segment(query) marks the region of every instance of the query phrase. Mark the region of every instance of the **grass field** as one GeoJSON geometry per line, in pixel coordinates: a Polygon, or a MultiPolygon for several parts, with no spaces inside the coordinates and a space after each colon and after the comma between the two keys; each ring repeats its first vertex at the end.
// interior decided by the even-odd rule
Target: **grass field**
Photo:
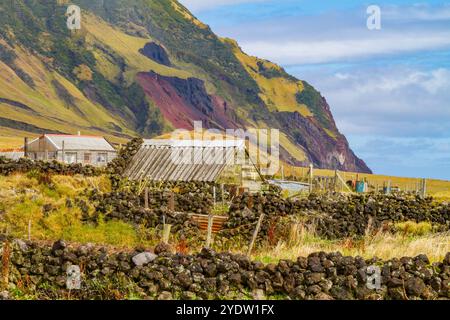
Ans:
{"type": "MultiPolygon", "coordinates": [[[[91,243],[129,249],[138,246],[153,247],[161,240],[157,231],[115,220],[105,222],[100,219],[98,224],[83,223],[81,210],[77,207],[67,207],[66,200],[78,198],[86,201],[92,213],[93,208],[83,191],[94,187],[102,192],[109,192],[111,188],[109,180],[106,176],[86,178],[79,176],[52,176],[52,186],[42,185],[33,174],[17,174],[6,177],[0,176],[0,232],[6,232],[15,237],[25,239],[29,237],[34,240],[51,242],[61,238],[74,243],[91,243]]],[[[345,255],[358,256],[369,258],[375,256],[384,259],[425,254],[433,261],[440,261],[450,249],[450,233],[432,234],[430,224],[409,222],[396,225],[398,233],[380,232],[357,239],[328,240],[315,236],[314,231],[304,227],[301,222],[294,222],[284,236],[278,239],[277,245],[265,245],[254,251],[252,257],[266,263],[276,262],[281,259],[295,259],[299,256],[306,256],[313,252],[340,252],[345,255]]],[[[246,254],[248,242],[234,243],[230,251],[246,254]]],[[[177,247],[178,243],[175,235],[170,241],[173,246],[177,247]]],[[[194,252],[200,249],[199,247],[189,247],[186,252],[194,252]]]]}
{"type": "Polygon", "coordinates": [[[282,259],[289,259],[294,260],[300,256],[307,256],[312,253],[321,251],[328,252],[340,252],[344,255],[355,256],[360,256],[368,259],[376,257],[386,260],[394,258],[399,258],[407,256],[414,257],[420,254],[426,254],[430,260],[434,262],[441,261],[450,250],[450,233],[438,234],[424,234],[420,235],[412,233],[400,233],[396,234],[386,233],[379,233],[373,236],[366,236],[362,239],[358,240],[348,239],[331,241],[319,238],[308,232],[300,228],[292,239],[285,241],[280,241],[274,248],[263,248],[258,250],[253,254],[254,258],[263,262],[268,263],[276,262],[282,259]]]}
{"type": "Polygon", "coordinates": [[[138,233],[132,225],[119,221],[111,221],[105,222],[101,221],[96,225],[83,223],[81,210],[76,207],[69,207],[65,204],[67,199],[73,200],[77,197],[89,203],[81,193],[88,188],[97,188],[105,193],[110,190],[109,180],[105,176],[88,178],[80,177],[52,176],[52,187],[40,184],[33,176],[20,174],[7,177],[0,177],[0,231],[18,238],[26,239],[30,236],[32,240],[53,241],[61,238],[71,242],[103,244],[129,248],[141,243],[138,233]],[[44,212],[44,207],[49,208],[49,212],[44,212]]]}

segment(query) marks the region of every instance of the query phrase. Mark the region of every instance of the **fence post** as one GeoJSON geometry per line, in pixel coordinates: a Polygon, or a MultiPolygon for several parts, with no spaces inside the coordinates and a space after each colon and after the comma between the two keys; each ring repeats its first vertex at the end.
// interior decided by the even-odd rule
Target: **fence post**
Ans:
{"type": "Polygon", "coordinates": [[[225,204],[225,197],[224,199],[225,195],[224,189],[224,185],[222,182],[221,187],[221,192],[222,202],[222,206],[226,205],[225,204]]]}
{"type": "Polygon", "coordinates": [[[338,170],[335,170],[334,181],[334,191],[337,191],[338,179],[338,170]]]}
{"type": "Polygon", "coordinates": [[[63,139],[62,144],[62,153],[61,158],[62,156],[61,162],[64,163],[65,163],[65,142],[63,139]]]}
{"type": "Polygon", "coordinates": [[[148,187],[146,187],[144,193],[145,209],[149,209],[149,191],[148,187]]]}
{"type": "Polygon", "coordinates": [[[425,197],[427,192],[427,181],[428,180],[424,179],[422,181],[422,197],[425,197]]]}
{"type": "Polygon", "coordinates": [[[173,212],[175,211],[175,203],[174,194],[175,193],[171,192],[169,198],[169,210],[173,212]]]}
{"type": "Polygon", "coordinates": [[[28,240],[31,241],[31,233],[32,223],[31,218],[28,222],[28,240]]]}
{"type": "Polygon", "coordinates": [[[313,164],[310,164],[309,175],[309,192],[312,193],[313,189],[313,164]]]}
{"type": "Polygon", "coordinates": [[[259,218],[255,229],[248,249],[247,256],[250,256],[252,250],[257,238],[257,236],[259,232],[263,218],[264,218],[264,213],[262,213],[259,218]]]}
{"type": "Polygon", "coordinates": [[[163,233],[163,242],[167,244],[169,243],[170,232],[171,228],[172,225],[168,224],[164,224],[163,233]]]}
{"type": "Polygon", "coordinates": [[[215,208],[216,205],[216,187],[214,184],[213,189],[213,204],[215,208]]]}
{"type": "Polygon", "coordinates": [[[24,157],[27,158],[28,158],[28,137],[25,137],[24,140],[24,157]]]}
{"type": "Polygon", "coordinates": [[[210,214],[208,217],[208,226],[207,233],[206,248],[210,248],[211,244],[212,236],[212,231],[214,216],[210,214]]]}

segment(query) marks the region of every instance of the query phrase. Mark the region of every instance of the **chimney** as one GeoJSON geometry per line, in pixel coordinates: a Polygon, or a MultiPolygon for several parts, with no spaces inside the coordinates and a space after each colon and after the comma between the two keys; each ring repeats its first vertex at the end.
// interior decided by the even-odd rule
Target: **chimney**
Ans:
{"type": "Polygon", "coordinates": [[[28,158],[28,137],[25,137],[24,140],[24,157],[27,158],[28,158]]]}

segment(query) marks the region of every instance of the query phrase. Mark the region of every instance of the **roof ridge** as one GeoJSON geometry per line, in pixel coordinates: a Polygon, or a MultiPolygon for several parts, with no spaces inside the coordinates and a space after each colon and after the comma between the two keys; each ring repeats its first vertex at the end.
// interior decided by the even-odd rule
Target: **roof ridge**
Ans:
{"type": "Polygon", "coordinates": [[[100,138],[104,139],[106,140],[104,136],[90,135],[78,135],[62,134],[45,134],[42,136],[51,136],[68,137],[79,137],[77,138],[83,137],[100,138]]]}

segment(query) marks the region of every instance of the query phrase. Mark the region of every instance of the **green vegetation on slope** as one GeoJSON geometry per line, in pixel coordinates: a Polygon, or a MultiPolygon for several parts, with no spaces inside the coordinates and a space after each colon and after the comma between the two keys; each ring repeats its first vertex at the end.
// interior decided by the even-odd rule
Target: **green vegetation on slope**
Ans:
{"type": "MultiPolygon", "coordinates": [[[[69,92],[57,80],[52,80],[48,83],[41,83],[41,86],[35,85],[34,77],[23,70],[24,66],[17,65],[17,56],[12,48],[16,50],[20,46],[24,52],[48,63],[42,73],[57,73],[67,81],[76,86],[78,90],[82,92],[83,98],[97,105],[105,115],[92,117],[85,114],[80,115],[92,124],[93,129],[98,128],[114,134],[131,136],[130,129],[148,136],[156,135],[161,133],[160,128],[153,123],[163,122],[161,116],[153,111],[152,115],[159,118],[153,119],[151,128],[157,128],[155,132],[145,126],[147,119],[140,119],[151,113],[150,106],[144,95],[130,96],[137,90],[129,90],[128,84],[111,81],[98,71],[96,57],[90,49],[93,43],[83,32],[73,33],[66,28],[65,13],[66,7],[57,5],[56,1],[11,1],[1,5],[0,16],[1,36],[7,43],[10,49],[3,45],[0,49],[1,60],[7,63],[24,82],[35,92],[30,95],[35,95],[46,91],[50,88],[56,87],[57,95],[53,97],[55,105],[67,105],[67,101],[74,101],[69,92]],[[107,113],[112,114],[114,119],[110,118],[107,113]],[[97,124],[91,122],[101,120],[97,124]]],[[[53,118],[65,119],[64,110],[52,109],[53,118]]],[[[35,103],[31,102],[31,107],[36,108],[35,103]]],[[[32,65],[30,69],[35,69],[37,65],[32,65]]],[[[78,126],[86,130],[88,126],[78,126]]],[[[44,130],[50,126],[43,126],[44,130]]]]}
{"type": "MultiPolygon", "coordinates": [[[[233,40],[218,38],[208,26],[202,23],[176,0],[78,0],[76,4],[82,7],[82,30],[71,31],[66,28],[66,11],[69,1],[51,0],[42,1],[28,0],[5,0],[0,5],[0,97],[13,101],[15,105],[3,103],[0,107],[10,129],[26,130],[22,124],[17,128],[15,124],[30,123],[33,133],[49,131],[72,133],[79,131],[88,134],[104,135],[116,141],[137,136],[152,137],[167,132],[183,115],[181,110],[167,110],[168,106],[192,108],[192,112],[182,123],[188,123],[203,115],[212,127],[224,124],[246,128],[261,126],[283,130],[282,146],[286,160],[297,165],[312,161],[323,167],[335,166],[330,160],[337,151],[337,146],[347,146],[345,139],[337,130],[326,102],[314,88],[286,73],[284,69],[271,62],[246,55],[233,40]],[[154,42],[166,53],[172,64],[160,64],[140,52],[149,42],[154,42]],[[156,76],[144,93],[137,83],[137,74],[153,71],[156,76]],[[182,88],[190,77],[202,84],[196,87],[182,88]],[[209,102],[209,113],[200,108],[203,101],[209,102]],[[323,137],[324,141],[312,142],[311,135],[323,137]],[[296,124],[297,128],[286,129],[285,121],[296,124]],[[318,142],[323,147],[318,155],[316,146],[318,142]],[[301,139],[295,136],[299,131],[305,136],[301,139]],[[27,108],[18,108],[19,104],[27,108]]],[[[347,156],[346,169],[369,171],[349,150],[344,150],[347,156]]]]}

